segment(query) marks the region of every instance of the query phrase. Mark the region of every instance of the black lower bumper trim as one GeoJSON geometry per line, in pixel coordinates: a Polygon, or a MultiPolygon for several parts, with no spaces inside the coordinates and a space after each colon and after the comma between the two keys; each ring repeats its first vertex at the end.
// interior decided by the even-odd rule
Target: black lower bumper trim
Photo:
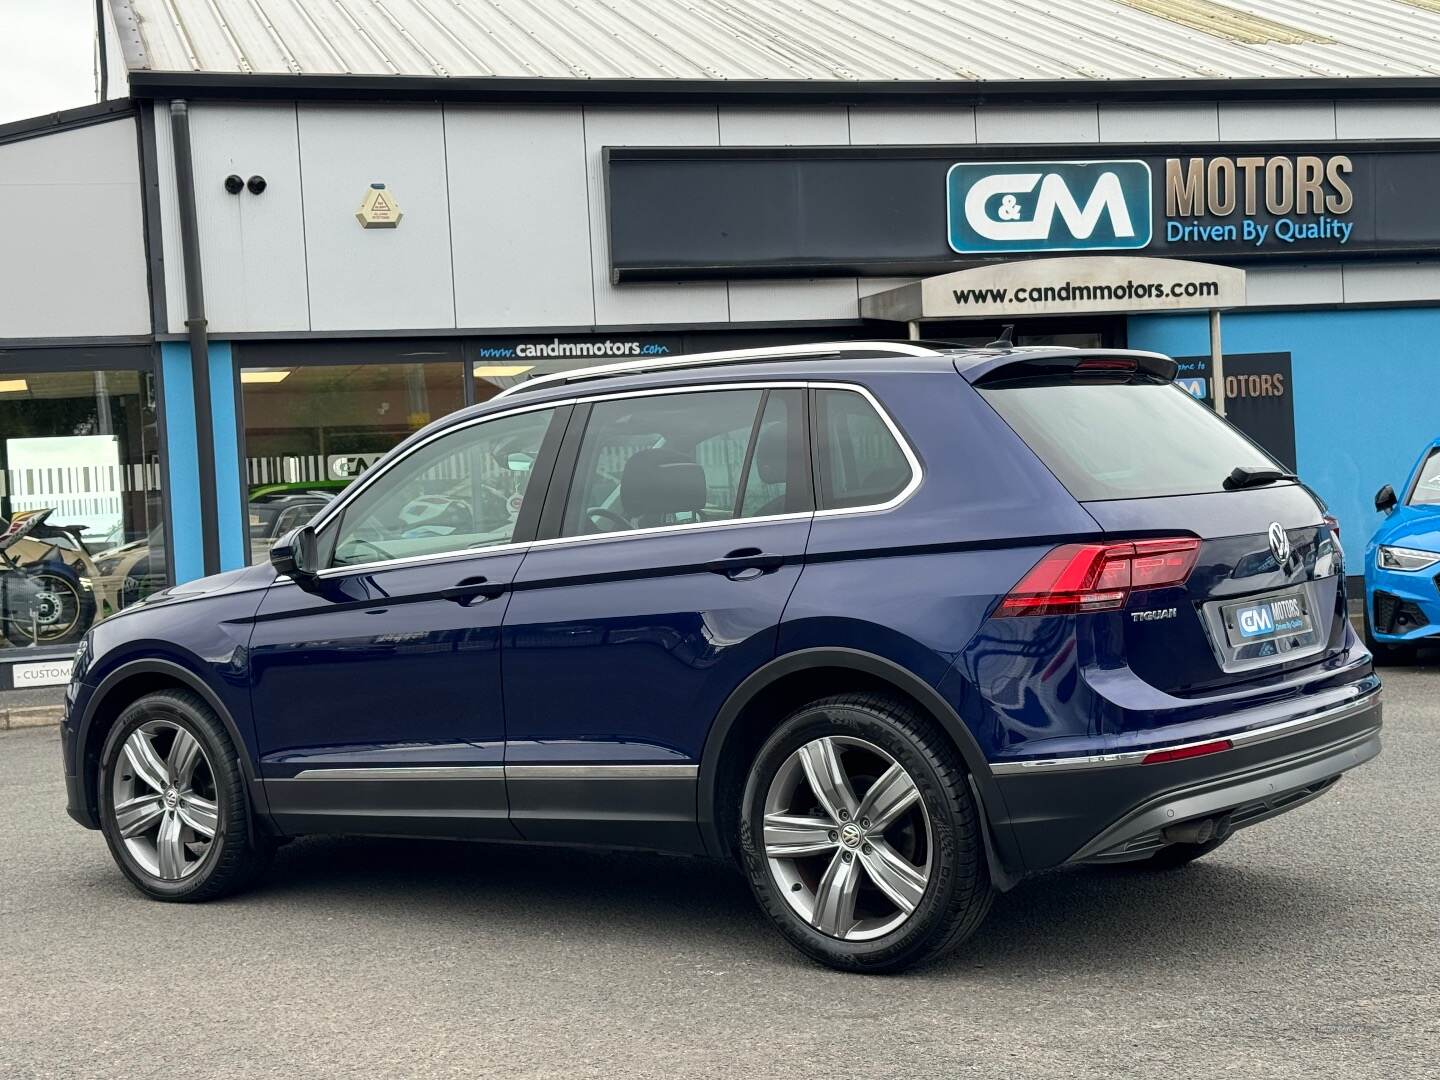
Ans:
{"type": "Polygon", "coordinates": [[[1381,751],[1378,728],[1275,770],[1262,770],[1251,778],[1188,791],[1176,792],[1137,810],[1098,835],[1072,856],[1069,862],[1119,862],[1147,857],[1169,843],[1162,833],[1167,828],[1187,822],[1214,818],[1230,831],[1254,825],[1295,808],[1324,794],[1338,782],[1340,774],[1373,758],[1381,751]]]}
{"type": "Polygon", "coordinates": [[[996,776],[1009,827],[1020,848],[1026,871],[1036,871],[1072,862],[1143,857],[1160,845],[1153,842],[1160,830],[1191,821],[1230,814],[1233,827],[1252,824],[1293,808],[1329,789],[1327,781],[1379,754],[1382,713],[1380,694],[1374,693],[1357,708],[1345,710],[1335,722],[1300,729],[1282,736],[1237,745],[1225,752],[1157,764],[1125,764],[1111,767],[1054,771],[1038,770],[996,776]]]}

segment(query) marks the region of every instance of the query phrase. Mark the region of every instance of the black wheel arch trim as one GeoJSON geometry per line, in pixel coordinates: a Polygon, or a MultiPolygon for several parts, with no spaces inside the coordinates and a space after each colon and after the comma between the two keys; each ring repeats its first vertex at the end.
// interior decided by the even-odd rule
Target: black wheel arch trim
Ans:
{"type": "Polygon", "coordinates": [[[972,779],[996,886],[1002,889],[1013,883],[1015,876],[1004,868],[1023,866],[1016,843],[1010,835],[1003,796],[974,735],[953,708],[937,690],[902,665],[878,655],[852,648],[807,648],[779,656],[751,674],[731,693],[712,724],[701,756],[697,787],[697,820],[707,852],[716,858],[726,858],[729,850],[717,826],[717,787],[724,748],[736,720],[756,696],[781,679],[809,670],[839,667],[880,679],[918,702],[939,723],[961,754],[972,779]]]}
{"type": "Polygon", "coordinates": [[[98,791],[92,791],[85,756],[93,720],[103,704],[126,682],[138,675],[159,674],[173,679],[197,694],[218,717],[230,737],[245,780],[244,788],[249,801],[247,819],[252,832],[257,828],[257,817],[269,815],[263,788],[238,727],[229,710],[217,694],[201,677],[179,663],[157,658],[144,658],[123,663],[108,673],[99,683],[90,697],[76,730],[74,748],[76,774],[82,781],[86,800],[85,813],[90,814],[93,806],[98,807],[98,791]]]}

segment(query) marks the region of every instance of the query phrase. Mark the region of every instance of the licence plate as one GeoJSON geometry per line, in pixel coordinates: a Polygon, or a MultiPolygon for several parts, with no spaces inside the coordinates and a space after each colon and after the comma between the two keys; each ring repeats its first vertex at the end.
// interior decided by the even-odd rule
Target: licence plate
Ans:
{"type": "Polygon", "coordinates": [[[1263,599],[1223,605],[1222,614],[1228,640],[1231,646],[1274,641],[1292,642],[1296,638],[1302,638],[1306,644],[1312,640],[1313,627],[1304,592],[1299,590],[1274,595],[1263,599]]]}

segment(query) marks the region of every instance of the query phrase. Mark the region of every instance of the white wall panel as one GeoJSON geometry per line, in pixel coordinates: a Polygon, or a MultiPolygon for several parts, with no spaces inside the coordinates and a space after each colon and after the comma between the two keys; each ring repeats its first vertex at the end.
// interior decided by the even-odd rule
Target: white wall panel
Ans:
{"type": "Polygon", "coordinates": [[[1343,266],[1344,302],[1350,304],[1410,302],[1415,301],[1440,301],[1440,265],[1432,263],[1351,263],[1343,266]]]}
{"type": "Polygon", "coordinates": [[[820,108],[799,109],[736,107],[719,107],[718,112],[718,129],[720,144],[726,146],[845,145],[850,141],[848,113],[844,105],[820,108]]]}
{"type": "Polygon", "coordinates": [[[484,108],[451,105],[444,111],[454,265],[457,324],[466,328],[588,325],[594,320],[584,126],[580,108],[484,108]]]}
{"type": "Polygon", "coordinates": [[[1226,141],[1278,141],[1311,139],[1330,140],[1336,137],[1335,107],[1333,102],[1297,103],[1255,102],[1221,102],[1218,109],[1219,139],[1226,141]]]}
{"type": "Polygon", "coordinates": [[[455,326],[443,118],[439,106],[325,106],[299,105],[299,127],[304,200],[304,216],[312,329],[319,330],[423,329],[455,326]],[[397,228],[363,229],[354,216],[372,182],[384,182],[404,215],[397,228]]]}
{"type": "Polygon", "coordinates": [[[1289,264],[1275,267],[1246,267],[1246,297],[1248,307],[1277,307],[1340,304],[1344,298],[1341,266],[1320,264],[1310,265],[1289,264]]]}
{"type": "Polygon", "coordinates": [[[1379,102],[1341,101],[1335,104],[1336,137],[1342,139],[1421,139],[1440,138],[1440,102],[1422,101],[1379,102]]]}
{"type": "Polygon", "coordinates": [[[159,193],[160,227],[167,326],[163,329],[171,333],[185,333],[186,304],[184,285],[184,259],[179,227],[178,207],[170,116],[165,102],[156,102],[153,109],[156,150],[156,181],[159,193]]]}
{"type": "Polygon", "coordinates": [[[3,240],[0,244],[0,338],[113,336],[147,334],[150,328],[137,132],[135,120],[126,117],[89,126],[32,137],[0,146],[0,205],[5,208],[3,240]]]}
{"type": "Polygon", "coordinates": [[[1098,114],[1099,136],[1103,142],[1133,142],[1214,141],[1218,139],[1218,112],[1216,103],[1191,104],[1120,105],[1100,104],[1098,114]]]}
{"type": "Polygon", "coordinates": [[[829,279],[730,281],[730,319],[735,322],[831,319],[854,319],[858,317],[857,279],[851,277],[829,279]]]}
{"type": "Polygon", "coordinates": [[[911,108],[876,106],[853,106],[850,110],[850,142],[855,145],[876,144],[914,144],[918,145],[971,144],[976,143],[976,123],[974,107],[911,108]]]}
{"type": "Polygon", "coordinates": [[[979,106],[976,110],[976,131],[978,143],[1096,142],[1099,138],[1097,106],[1088,104],[1072,106],[979,106]]]}
{"type": "MultiPolygon", "coordinates": [[[[211,333],[302,330],[310,329],[296,114],[294,105],[229,105],[198,103],[191,107],[190,124],[206,315],[211,333]],[[246,190],[235,196],[225,191],[224,177],[233,174],[245,179],[258,175],[266,178],[266,190],[258,196],[246,190]]],[[[176,215],[169,114],[167,109],[157,112],[157,133],[163,128],[164,154],[160,169],[165,234],[168,319],[173,332],[185,331],[184,264],[176,215]]]]}
{"type": "Polygon", "coordinates": [[[591,252],[596,324],[693,324],[728,320],[728,293],[725,283],[700,282],[614,286],[610,283],[608,229],[605,212],[604,183],[601,150],[606,146],[718,145],[718,117],[715,108],[657,108],[587,107],[584,111],[587,178],[590,213],[591,252]]]}

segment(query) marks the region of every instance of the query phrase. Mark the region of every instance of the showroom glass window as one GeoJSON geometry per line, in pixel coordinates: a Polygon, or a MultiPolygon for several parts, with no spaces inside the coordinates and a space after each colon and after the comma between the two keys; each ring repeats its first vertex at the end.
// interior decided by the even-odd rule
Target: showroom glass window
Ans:
{"type": "Polygon", "coordinates": [[[71,648],[93,624],[167,584],[156,391],[153,373],[135,370],[13,370],[0,371],[0,537],[0,650],[30,647],[71,648]]]}
{"type": "Polygon", "coordinates": [[[263,563],[274,540],[289,529],[309,520],[385,453],[419,429],[466,405],[465,370],[457,351],[390,348],[367,343],[320,343],[307,347],[243,346],[240,356],[240,387],[243,420],[249,561],[263,563]]]}

